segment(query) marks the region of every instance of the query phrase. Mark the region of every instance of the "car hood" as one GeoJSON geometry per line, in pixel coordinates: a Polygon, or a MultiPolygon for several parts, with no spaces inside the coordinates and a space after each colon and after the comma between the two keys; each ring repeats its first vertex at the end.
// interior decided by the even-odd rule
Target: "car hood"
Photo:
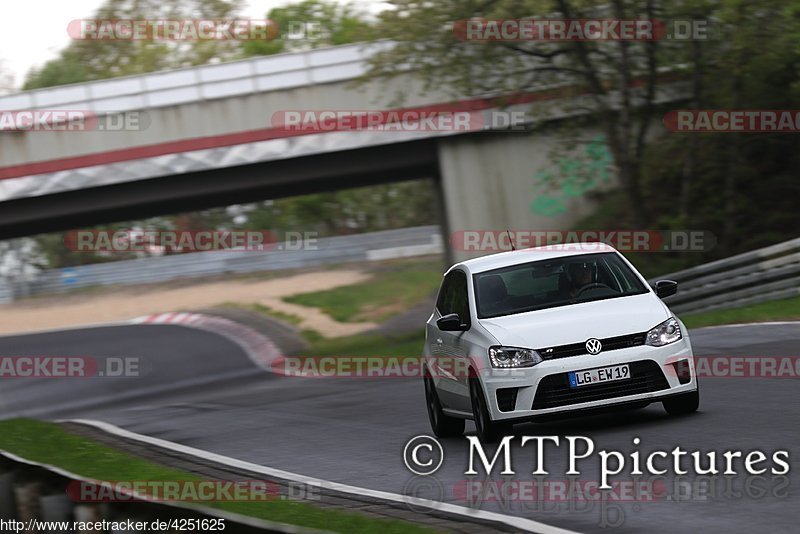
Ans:
{"type": "Polygon", "coordinates": [[[590,338],[601,339],[647,331],[669,318],[669,310],[654,293],[643,294],[564,306],[500,317],[480,320],[480,324],[503,345],[533,348],[542,348],[582,342],[590,338]]]}

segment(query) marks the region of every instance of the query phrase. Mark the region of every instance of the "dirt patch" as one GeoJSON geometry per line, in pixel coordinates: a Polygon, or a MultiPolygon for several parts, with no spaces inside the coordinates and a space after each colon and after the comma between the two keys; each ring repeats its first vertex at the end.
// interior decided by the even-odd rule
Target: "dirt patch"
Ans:
{"type": "Polygon", "coordinates": [[[241,280],[219,281],[174,287],[162,285],[150,288],[122,288],[104,289],[87,293],[35,298],[0,306],[0,333],[17,333],[131,319],[143,315],[176,311],[185,311],[216,306],[229,302],[244,304],[259,304],[301,317],[300,329],[314,329],[327,338],[356,334],[375,328],[376,324],[368,322],[339,323],[317,309],[283,302],[281,298],[301,293],[321,291],[364,282],[370,278],[371,274],[358,270],[325,270],[266,280],[241,280]]]}
{"type": "Polygon", "coordinates": [[[407,309],[403,302],[394,302],[378,306],[376,305],[367,306],[363,307],[361,311],[353,317],[353,321],[360,321],[365,320],[370,317],[375,317],[379,318],[399,315],[407,309]]]}

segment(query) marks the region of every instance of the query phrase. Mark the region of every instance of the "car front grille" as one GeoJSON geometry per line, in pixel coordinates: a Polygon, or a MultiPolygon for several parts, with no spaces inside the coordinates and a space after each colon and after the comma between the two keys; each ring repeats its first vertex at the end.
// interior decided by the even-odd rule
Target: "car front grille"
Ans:
{"type": "MultiPolygon", "coordinates": [[[[581,355],[588,354],[584,342],[570,344],[539,349],[536,349],[544,360],[548,360],[581,355]]],[[[632,334],[602,339],[602,352],[644,345],[646,337],[646,332],[632,334]]]]}
{"type": "Polygon", "coordinates": [[[575,387],[570,387],[568,373],[562,373],[546,376],[539,383],[532,406],[533,410],[552,408],[625,396],[658,391],[668,389],[669,385],[662,371],[657,363],[651,360],[629,362],[631,377],[627,379],[575,387]]]}

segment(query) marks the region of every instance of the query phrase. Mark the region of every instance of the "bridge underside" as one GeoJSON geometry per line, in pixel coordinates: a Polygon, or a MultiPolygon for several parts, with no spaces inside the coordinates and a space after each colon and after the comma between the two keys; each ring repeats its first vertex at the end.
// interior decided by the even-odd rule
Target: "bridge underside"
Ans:
{"type": "Polygon", "coordinates": [[[439,167],[436,139],[426,139],[301,157],[207,170],[33,197],[4,201],[0,213],[0,239],[4,239],[137,219],[318,192],[422,178],[439,179],[439,167]]]}

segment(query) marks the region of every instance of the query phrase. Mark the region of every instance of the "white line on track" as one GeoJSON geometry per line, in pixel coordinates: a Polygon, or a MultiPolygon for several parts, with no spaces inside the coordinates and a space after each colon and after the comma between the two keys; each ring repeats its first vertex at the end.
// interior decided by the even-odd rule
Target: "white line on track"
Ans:
{"type": "Polygon", "coordinates": [[[103,421],[80,419],[61,421],[66,422],[88,425],[113,435],[225,465],[261,474],[321,487],[326,489],[398,503],[411,504],[415,507],[424,507],[464,517],[502,523],[521,530],[543,534],[576,534],[578,533],[529,519],[488,511],[474,509],[443,502],[406,496],[398,494],[353,486],[315,478],[244,461],[165,440],[132,432],[103,421]]]}

